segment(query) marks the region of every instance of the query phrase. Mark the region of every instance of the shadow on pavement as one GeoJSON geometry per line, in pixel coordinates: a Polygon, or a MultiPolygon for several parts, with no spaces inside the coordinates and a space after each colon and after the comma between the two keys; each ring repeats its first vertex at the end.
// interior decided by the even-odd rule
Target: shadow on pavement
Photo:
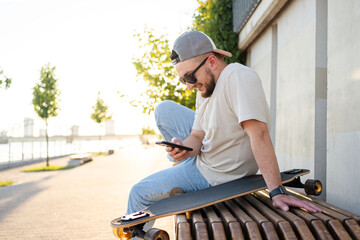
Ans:
{"type": "MultiPolygon", "coordinates": [[[[5,187],[0,188],[0,220],[4,220],[7,215],[11,213],[17,208],[34,196],[44,190],[46,189],[38,186],[38,183],[52,178],[52,176],[48,176],[39,180],[25,183],[21,184],[17,184],[5,187]]],[[[41,206],[38,207],[41,208],[41,206]]]]}

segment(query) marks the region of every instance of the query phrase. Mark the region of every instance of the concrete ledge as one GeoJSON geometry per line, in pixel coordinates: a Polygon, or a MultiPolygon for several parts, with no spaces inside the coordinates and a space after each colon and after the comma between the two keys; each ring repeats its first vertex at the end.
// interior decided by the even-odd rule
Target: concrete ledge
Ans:
{"type": "Polygon", "coordinates": [[[274,18],[276,15],[283,7],[289,0],[262,0],[259,4],[240,32],[239,37],[238,47],[243,50],[247,48],[250,44],[264,29],[274,18]]]}

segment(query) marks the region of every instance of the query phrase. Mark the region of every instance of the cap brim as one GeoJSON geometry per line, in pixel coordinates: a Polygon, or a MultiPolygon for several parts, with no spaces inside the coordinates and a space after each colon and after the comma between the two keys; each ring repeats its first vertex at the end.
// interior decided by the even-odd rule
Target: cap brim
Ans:
{"type": "Polygon", "coordinates": [[[219,49],[216,49],[212,51],[218,53],[227,57],[232,57],[232,54],[229,52],[219,49]]]}

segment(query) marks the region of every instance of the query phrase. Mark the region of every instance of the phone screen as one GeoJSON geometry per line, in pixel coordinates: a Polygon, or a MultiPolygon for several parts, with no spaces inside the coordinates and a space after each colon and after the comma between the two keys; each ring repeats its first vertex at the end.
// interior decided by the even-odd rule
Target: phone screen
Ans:
{"type": "Polygon", "coordinates": [[[175,148],[177,148],[189,151],[193,151],[193,149],[192,148],[181,145],[175,144],[170,142],[164,141],[157,141],[156,144],[164,146],[169,146],[175,148]]]}

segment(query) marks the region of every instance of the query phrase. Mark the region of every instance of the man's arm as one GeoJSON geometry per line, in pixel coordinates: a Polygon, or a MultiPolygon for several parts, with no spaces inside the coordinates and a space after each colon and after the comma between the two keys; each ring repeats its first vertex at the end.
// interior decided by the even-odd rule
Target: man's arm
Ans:
{"type": "MultiPolygon", "coordinates": [[[[267,125],[266,123],[262,122],[253,119],[242,122],[241,125],[250,138],[251,146],[254,156],[267,185],[269,191],[273,190],[281,185],[281,180],[280,173],[275,153],[270,137],[267,125]]],[[[313,204],[300,200],[296,198],[285,195],[277,195],[272,198],[274,206],[280,208],[285,211],[289,210],[289,206],[292,206],[304,208],[311,212],[322,211],[313,204]]]]}
{"type": "Polygon", "coordinates": [[[201,151],[202,141],[205,135],[206,134],[202,131],[193,129],[188,137],[183,140],[182,142],[178,139],[173,137],[172,141],[173,143],[182,145],[187,146],[193,148],[193,151],[190,152],[185,150],[181,150],[177,148],[175,148],[167,147],[166,150],[173,159],[177,161],[181,161],[188,157],[194,157],[200,154],[201,151]]]}

